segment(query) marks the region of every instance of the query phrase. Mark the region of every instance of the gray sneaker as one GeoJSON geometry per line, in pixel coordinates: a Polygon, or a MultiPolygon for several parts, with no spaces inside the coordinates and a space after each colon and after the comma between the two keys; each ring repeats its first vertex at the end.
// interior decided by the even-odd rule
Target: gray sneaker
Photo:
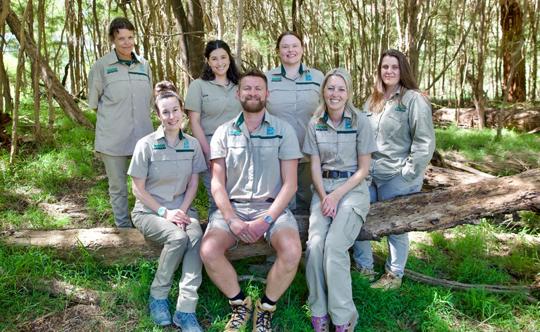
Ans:
{"type": "Polygon", "coordinates": [[[357,263],[355,262],[353,265],[353,269],[357,271],[363,277],[367,279],[369,280],[367,281],[373,282],[375,279],[377,275],[377,274],[373,269],[369,269],[361,266],[357,263]]]}

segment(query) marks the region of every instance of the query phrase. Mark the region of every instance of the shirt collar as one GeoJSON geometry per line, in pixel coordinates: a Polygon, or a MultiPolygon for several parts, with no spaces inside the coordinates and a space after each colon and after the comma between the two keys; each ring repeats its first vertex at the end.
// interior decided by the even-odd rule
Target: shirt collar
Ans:
{"type": "MultiPolygon", "coordinates": [[[[348,108],[350,107],[346,106],[344,111],[343,118],[341,122],[339,126],[340,128],[345,122],[346,121],[342,121],[346,119],[352,120],[352,111],[348,108]]],[[[326,111],[319,117],[319,121],[323,122],[322,123],[331,125],[333,128],[333,125],[330,120],[327,111],[326,111]]]]}
{"type": "MultiPolygon", "coordinates": [[[[262,123],[267,123],[272,126],[273,122],[274,124],[275,117],[273,116],[265,110],[263,118],[262,123]]],[[[234,126],[238,129],[240,129],[241,125],[245,122],[243,110],[236,118],[234,122],[234,126]]]]}
{"type": "MultiPolygon", "coordinates": [[[[105,61],[109,64],[113,64],[120,63],[121,61],[118,57],[116,53],[115,48],[108,53],[104,56],[105,61]]],[[[131,54],[133,63],[138,63],[142,62],[142,57],[133,52],[131,54]]]]}
{"type": "MultiPolygon", "coordinates": [[[[309,70],[308,68],[304,68],[304,66],[301,62],[298,72],[301,76],[302,75],[307,72],[309,72],[309,70]]],[[[286,77],[286,72],[284,67],[283,64],[281,64],[279,70],[279,74],[284,77],[286,77]]]]}
{"type": "MultiPolygon", "coordinates": [[[[155,136],[156,140],[163,139],[165,139],[165,135],[163,126],[161,125],[160,125],[155,132],[155,136]]],[[[182,140],[184,139],[184,135],[181,129],[178,136],[180,140],[182,140]]]]}

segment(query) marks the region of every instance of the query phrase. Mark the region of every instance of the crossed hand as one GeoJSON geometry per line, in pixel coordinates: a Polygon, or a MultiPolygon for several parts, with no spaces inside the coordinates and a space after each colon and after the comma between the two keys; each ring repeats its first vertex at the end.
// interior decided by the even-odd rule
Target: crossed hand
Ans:
{"type": "Polygon", "coordinates": [[[248,221],[243,221],[238,218],[233,218],[230,222],[230,228],[233,234],[237,236],[242,242],[249,243],[253,243],[259,240],[262,236],[268,229],[269,225],[260,218],[254,220],[248,221]]]}

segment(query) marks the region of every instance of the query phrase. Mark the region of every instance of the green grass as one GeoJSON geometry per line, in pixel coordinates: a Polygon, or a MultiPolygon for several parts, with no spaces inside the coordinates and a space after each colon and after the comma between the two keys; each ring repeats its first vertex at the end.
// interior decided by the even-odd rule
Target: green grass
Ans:
{"type": "MultiPolygon", "coordinates": [[[[93,132],[76,126],[59,112],[54,133],[38,143],[32,142],[22,144],[16,165],[10,167],[8,151],[0,150],[0,229],[46,229],[78,227],[113,226],[113,221],[102,163],[93,156],[93,132]],[[78,196],[89,217],[82,225],[67,217],[55,218],[42,209],[43,203],[54,204],[74,195],[78,196]]],[[[139,260],[136,264],[104,266],[83,248],[71,253],[67,259],[62,259],[51,250],[14,248],[0,244],[0,330],[17,331],[23,323],[51,313],[60,313],[72,304],[68,298],[50,296],[48,292],[33,287],[41,280],[53,278],[109,294],[100,305],[104,318],[114,322],[114,331],[161,331],[149,319],[146,307],[149,289],[156,269],[156,260],[139,260]]],[[[540,331],[540,305],[529,303],[520,295],[495,295],[478,290],[465,292],[430,286],[405,279],[401,289],[387,292],[375,290],[356,272],[352,272],[354,300],[359,313],[358,331],[540,331]]],[[[531,212],[519,212],[524,228],[510,240],[501,243],[494,234],[508,231],[500,226],[493,226],[486,220],[476,226],[461,226],[445,232],[430,233],[431,243],[418,243],[412,246],[408,267],[426,275],[469,283],[527,285],[534,281],[540,268],[540,248],[526,239],[531,234],[537,234],[540,224],[538,214],[531,212]]],[[[502,141],[494,142],[494,131],[461,130],[452,128],[437,131],[437,147],[442,151],[457,151],[471,160],[506,158],[520,150],[530,166],[538,163],[540,148],[537,136],[504,131],[502,141]]],[[[280,300],[274,322],[277,331],[311,331],[307,301],[308,292],[304,272],[301,267],[291,286],[280,300]]],[[[199,292],[200,298],[197,313],[202,324],[210,331],[221,331],[225,325],[230,311],[226,299],[205,275],[199,292]]],[[[208,204],[204,187],[200,184],[195,203],[201,219],[206,219],[208,204]]],[[[250,295],[259,298],[265,286],[257,282],[242,282],[242,288],[250,295]]],[[[249,274],[248,265],[262,263],[264,258],[254,258],[233,263],[240,274],[249,274]]],[[[387,250],[385,241],[373,244],[376,255],[386,257],[387,250]]],[[[179,288],[175,281],[170,297],[172,311],[179,288]]],[[[377,270],[382,273],[383,267],[379,263],[377,270]]],[[[95,121],[95,114],[87,115],[95,121]]]]}
{"type": "Polygon", "coordinates": [[[501,169],[495,169],[496,175],[510,175],[514,173],[518,170],[540,167],[540,136],[537,134],[529,134],[519,133],[515,131],[503,129],[502,134],[502,139],[496,140],[496,129],[475,130],[471,129],[460,129],[454,126],[443,129],[436,129],[436,142],[438,150],[444,152],[458,152],[463,155],[469,160],[477,162],[485,162],[498,163],[509,166],[501,169]]]}

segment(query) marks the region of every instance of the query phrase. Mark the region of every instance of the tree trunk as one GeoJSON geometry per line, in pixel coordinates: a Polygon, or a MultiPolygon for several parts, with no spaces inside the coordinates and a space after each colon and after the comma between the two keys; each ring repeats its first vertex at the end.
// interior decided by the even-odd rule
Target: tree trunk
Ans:
{"type": "MultiPolygon", "coordinates": [[[[92,123],[87,119],[79,108],[72,96],[65,90],[47,62],[43,61],[37,49],[34,41],[30,35],[23,28],[19,19],[14,12],[10,10],[7,19],[8,24],[12,32],[20,42],[25,35],[25,45],[27,54],[34,62],[39,61],[40,65],[40,76],[46,87],[52,92],[55,99],[62,108],[66,115],[76,122],[86,127],[91,128],[93,127],[92,123]]],[[[0,5],[1,5],[4,0],[0,0],[0,5]]]]}
{"type": "Polygon", "coordinates": [[[235,59],[236,63],[239,68],[242,68],[242,51],[241,53],[242,48],[243,40],[242,42],[243,36],[244,14],[244,4],[243,0],[237,0],[238,2],[237,22],[236,37],[235,39],[236,43],[236,50],[235,59]]]}
{"type": "Polygon", "coordinates": [[[168,0],[173,9],[173,12],[181,28],[180,43],[181,52],[186,69],[189,76],[185,79],[186,87],[191,79],[199,76],[202,70],[204,51],[204,11],[200,0],[192,0],[186,1],[186,7],[184,10],[183,2],[179,0],[168,0]]]}
{"type": "MultiPolygon", "coordinates": [[[[428,231],[451,228],[461,224],[471,223],[482,217],[522,210],[540,210],[540,169],[536,169],[513,176],[484,180],[473,183],[466,183],[449,189],[400,197],[390,201],[379,202],[372,205],[367,221],[364,225],[358,239],[363,240],[378,240],[383,236],[391,234],[399,234],[412,231],[428,231]]],[[[0,240],[9,245],[52,247],[58,250],[59,254],[71,255],[82,247],[95,253],[95,257],[107,263],[118,261],[128,262],[139,257],[159,257],[159,250],[157,246],[146,241],[137,229],[95,228],[93,229],[80,229],[45,231],[29,230],[4,233],[0,240]]],[[[230,259],[236,259],[271,254],[273,250],[264,241],[249,245],[242,244],[226,253],[230,259]]],[[[302,242],[306,242],[308,220],[308,216],[297,216],[302,242]]]]}
{"type": "Polygon", "coordinates": [[[501,45],[503,57],[503,91],[506,91],[505,95],[508,102],[514,102],[525,101],[526,93],[525,61],[524,54],[524,49],[523,14],[518,0],[500,0],[501,17],[502,37],[501,45]]]}

